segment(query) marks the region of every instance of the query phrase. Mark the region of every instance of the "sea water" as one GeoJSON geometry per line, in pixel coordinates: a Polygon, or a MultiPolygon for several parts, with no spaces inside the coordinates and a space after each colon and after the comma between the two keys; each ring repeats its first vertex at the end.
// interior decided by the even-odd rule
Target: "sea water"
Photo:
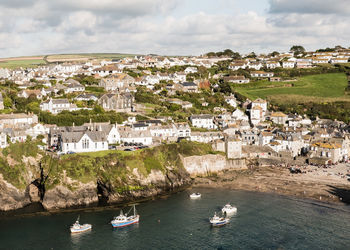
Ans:
{"type": "MultiPolygon", "coordinates": [[[[137,205],[137,210],[140,215],[140,223],[123,228],[113,229],[110,223],[113,217],[119,215],[119,208],[94,211],[89,210],[49,215],[41,215],[8,217],[0,219],[0,249],[350,249],[350,207],[345,205],[330,205],[317,202],[270,194],[252,192],[216,189],[194,189],[172,195],[166,198],[154,200],[137,205]],[[209,218],[216,212],[220,212],[222,207],[228,202],[237,207],[238,211],[231,219],[230,223],[218,228],[210,227],[209,218]],[[71,235],[69,229],[76,219],[80,214],[80,223],[92,223],[92,230],[78,235],[71,235]],[[190,200],[189,193],[199,191],[203,196],[196,200],[190,200]]],[[[124,207],[124,213],[132,207],[124,207]]]]}

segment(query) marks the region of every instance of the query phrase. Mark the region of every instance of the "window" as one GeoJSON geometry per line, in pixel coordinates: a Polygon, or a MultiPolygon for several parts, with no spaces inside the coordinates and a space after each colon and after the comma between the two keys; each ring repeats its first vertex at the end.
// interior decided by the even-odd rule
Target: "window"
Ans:
{"type": "Polygon", "coordinates": [[[84,149],[88,149],[89,147],[89,140],[88,139],[84,139],[82,142],[82,148],[84,149]]]}
{"type": "Polygon", "coordinates": [[[95,143],[95,148],[97,148],[97,143],[95,143]]]}

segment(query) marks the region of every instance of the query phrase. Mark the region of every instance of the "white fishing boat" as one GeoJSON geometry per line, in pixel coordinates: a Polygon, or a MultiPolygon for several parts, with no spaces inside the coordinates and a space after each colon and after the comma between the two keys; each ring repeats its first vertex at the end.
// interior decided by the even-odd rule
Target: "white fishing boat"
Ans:
{"type": "Polygon", "coordinates": [[[212,226],[221,226],[229,223],[230,219],[226,217],[221,217],[217,216],[216,212],[215,212],[213,217],[209,218],[209,220],[212,226]]]}
{"type": "Polygon", "coordinates": [[[123,227],[131,225],[139,222],[139,220],[140,216],[136,213],[136,209],[134,204],[133,209],[134,207],[134,214],[130,216],[127,216],[127,214],[123,214],[123,213],[122,209],[119,216],[115,217],[114,218],[111,222],[112,226],[115,227],[123,227]]]}
{"type": "Polygon", "coordinates": [[[237,212],[237,208],[233,206],[232,207],[229,203],[225,205],[222,209],[222,213],[227,214],[232,214],[237,212]]]}
{"type": "Polygon", "coordinates": [[[76,221],[70,228],[71,233],[80,233],[85,232],[92,229],[92,225],[90,224],[85,224],[81,225],[79,222],[79,216],[78,219],[76,221]]]}
{"type": "Polygon", "coordinates": [[[190,196],[191,199],[194,199],[201,198],[201,194],[197,192],[198,193],[192,193],[190,196]]]}

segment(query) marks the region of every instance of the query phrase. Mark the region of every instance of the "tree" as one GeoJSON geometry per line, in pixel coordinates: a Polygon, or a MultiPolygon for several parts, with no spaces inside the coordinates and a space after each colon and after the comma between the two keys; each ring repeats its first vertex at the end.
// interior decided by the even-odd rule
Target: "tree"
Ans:
{"type": "Polygon", "coordinates": [[[273,52],[269,54],[269,56],[274,57],[279,55],[280,53],[276,51],[273,51],[273,52]]]}
{"type": "Polygon", "coordinates": [[[104,110],[100,105],[96,105],[93,110],[94,112],[98,114],[102,114],[104,111],[104,110]]]}
{"type": "Polygon", "coordinates": [[[305,48],[303,46],[297,45],[293,45],[290,49],[290,51],[294,53],[294,56],[298,56],[297,55],[305,53],[305,48]]]}
{"type": "Polygon", "coordinates": [[[257,57],[255,53],[256,52],[251,52],[248,56],[247,54],[247,58],[256,58],[257,57]]]}
{"type": "Polygon", "coordinates": [[[4,107],[7,108],[11,108],[12,106],[12,102],[11,98],[7,97],[6,96],[3,100],[4,107]]]}

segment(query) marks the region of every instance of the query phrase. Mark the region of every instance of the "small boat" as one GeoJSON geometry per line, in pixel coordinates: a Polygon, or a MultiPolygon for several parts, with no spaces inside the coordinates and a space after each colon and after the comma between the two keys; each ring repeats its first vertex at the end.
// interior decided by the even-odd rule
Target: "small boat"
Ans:
{"type": "Polygon", "coordinates": [[[192,193],[190,196],[191,199],[196,199],[201,197],[201,194],[199,193],[192,193]]]}
{"type": "Polygon", "coordinates": [[[221,217],[217,216],[216,212],[215,212],[213,217],[211,218],[209,218],[209,220],[212,226],[221,226],[229,223],[230,219],[226,217],[221,217]]]}
{"type": "Polygon", "coordinates": [[[76,221],[70,228],[71,233],[80,233],[85,232],[92,229],[92,225],[90,224],[86,224],[80,225],[79,220],[80,216],[79,216],[76,221]]]}
{"type": "Polygon", "coordinates": [[[123,214],[123,213],[122,209],[119,216],[115,217],[114,218],[111,222],[112,226],[115,227],[123,227],[131,225],[139,222],[139,220],[140,216],[136,214],[136,212],[135,205],[133,206],[134,210],[134,214],[130,216],[127,216],[127,214],[123,214]]]}
{"type": "Polygon", "coordinates": [[[233,206],[232,207],[229,203],[225,205],[222,209],[222,213],[227,214],[232,214],[237,212],[237,208],[233,206]]]}

